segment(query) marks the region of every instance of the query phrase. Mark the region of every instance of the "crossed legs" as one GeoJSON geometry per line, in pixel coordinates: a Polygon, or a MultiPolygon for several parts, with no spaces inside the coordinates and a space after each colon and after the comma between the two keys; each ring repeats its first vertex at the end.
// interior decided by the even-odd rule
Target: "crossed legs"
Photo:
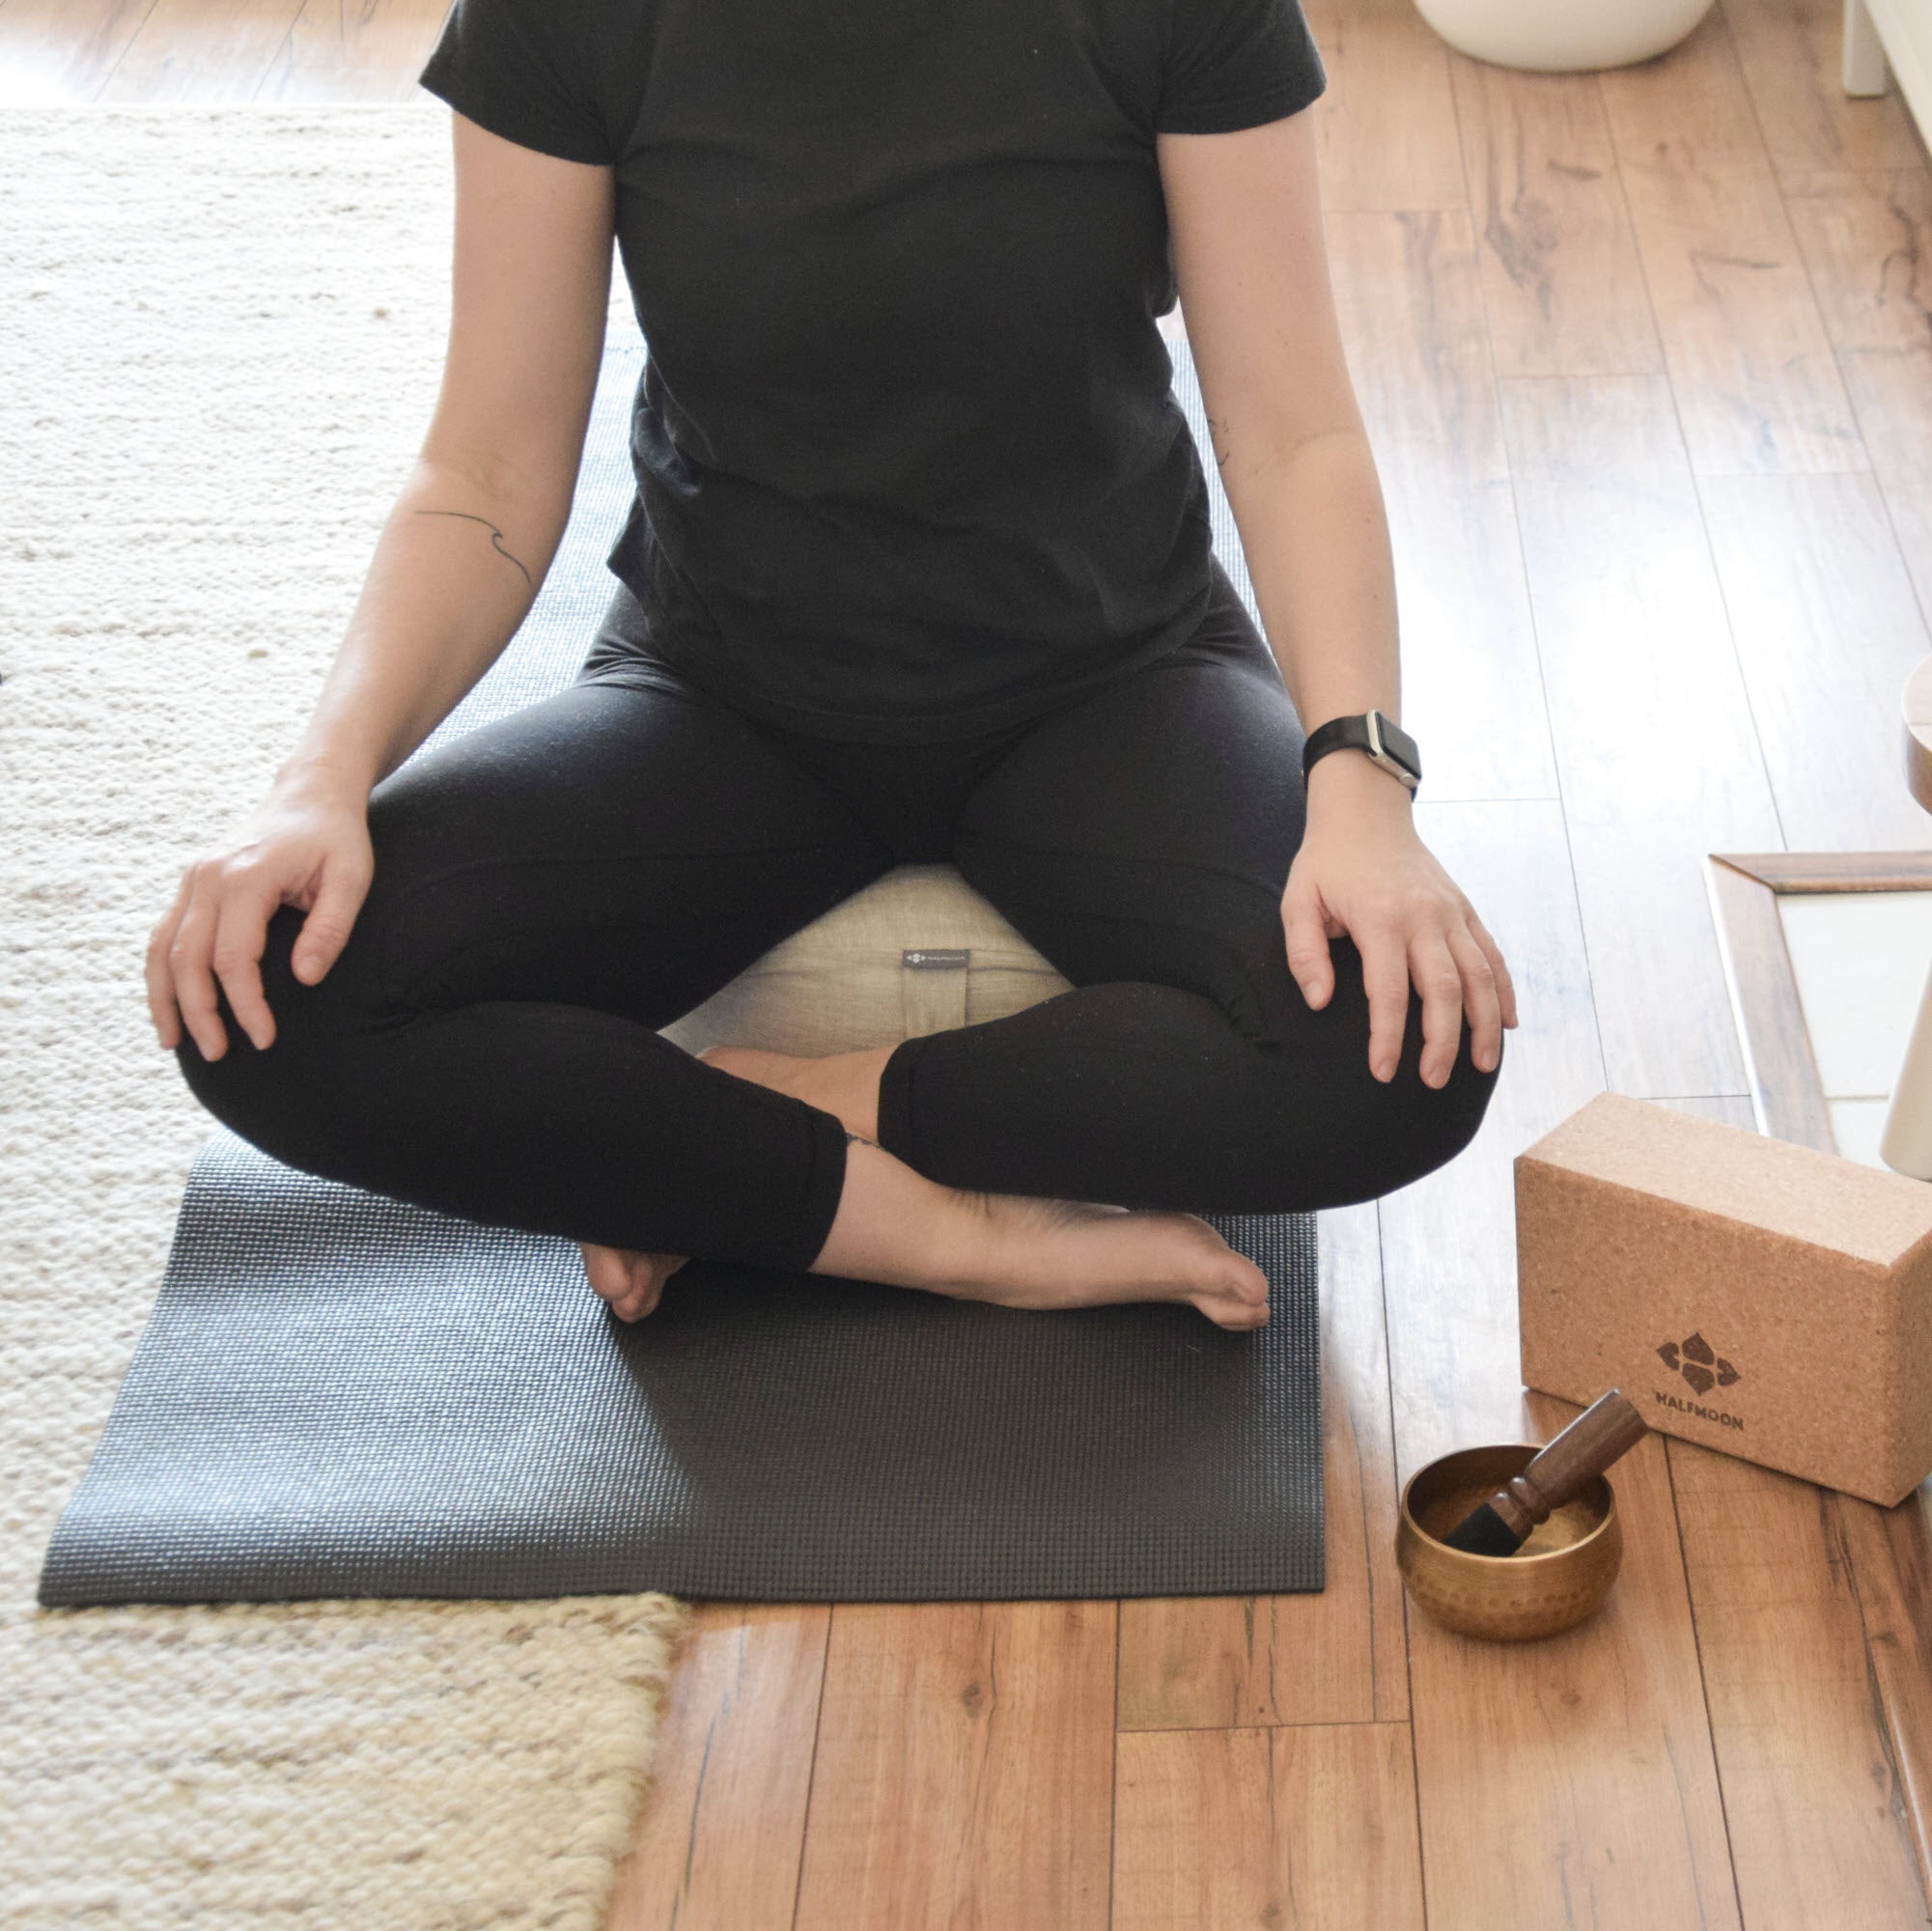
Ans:
{"type": "Polygon", "coordinates": [[[265,1151],[305,1171],[481,1222],[571,1237],[591,1254],[700,1254],[730,1262],[837,1273],[1030,1306],[1134,1298],[1187,1299],[1231,1323],[1251,1325],[1266,1312],[1257,1273],[1199,1220],[987,1197],[930,1180],[878,1146],[851,1144],[833,1113],[687,1055],[658,1033],[780,939],[877,876],[894,855],[822,782],[729,709],[670,692],[582,683],[413,760],[371,795],[375,876],[348,942],[320,985],[304,986],[289,964],[302,913],[285,906],[269,919],[261,967],[278,1036],[259,1050],[219,999],[229,1049],[210,1061],[186,1034],[176,1050],[185,1080],[213,1115],[265,1151]]]}
{"type": "Polygon", "coordinates": [[[1372,1197],[1448,1160],[1476,1130],[1493,1082],[1462,1054],[1444,1088],[1420,1083],[1417,1000],[1393,1081],[1367,1073],[1367,1009],[1352,946],[1336,941],[1336,995],[1312,1013],[1288,974],[1276,905],[1302,827],[1298,723],[1257,634],[1236,626],[996,742],[887,751],[772,734],[698,692],[586,681],[413,760],[371,796],[376,875],[348,943],[321,985],[305,987],[288,966],[301,913],[285,906],[270,920],[261,969],[279,1036],[259,1052],[222,1006],[231,1049],[214,1062],[182,1040],[182,1074],[209,1110],[270,1154],[305,1170],[481,1221],[576,1240],[594,1284],[624,1313],[653,1300],[650,1255],[816,1270],[1035,1306],[1142,1298],[1186,1299],[1225,1327],[1265,1319],[1264,1283],[1196,1214],[1315,1207],[1372,1197]],[[899,860],[949,851],[963,871],[1073,982],[1076,989],[1011,1018],[819,1065],[687,1055],[658,1034],[766,950],[899,860]]]}
{"type": "MultiPolygon", "coordinates": [[[[1470,1058],[1467,1022],[1449,1080],[1436,1089],[1421,1082],[1422,1003],[1413,990],[1397,1072],[1385,1083],[1367,1069],[1369,1018],[1358,955],[1350,939],[1333,940],[1336,991],[1320,1012],[1309,1009],[1288,970],[1278,904],[1303,826],[1300,724],[1260,637],[1240,611],[1202,631],[1185,650],[1018,735],[965,796],[949,854],[963,872],[1075,984],[1075,990],[1011,1018],[872,1050],[813,1061],[739,1048],[707,1054],[715,1065],[829,1112],[921,1174],[964,1190],[1197,1213],[1315,1209],[1379,1196],[1446,1162],[1475,1134],[1500,1068],[1480,1073],[1470,1058]]],[[[633,1315],[653,1306],[675,1256],[601,1259],[633,1315]]],[[[1247,1325],[1249,1282],[1228,1281],[1235,1303],[1203,1307],[1225,1325],[1247,1325]]],[[[853,753],[815,752],[838,785],[853,753]]]]}

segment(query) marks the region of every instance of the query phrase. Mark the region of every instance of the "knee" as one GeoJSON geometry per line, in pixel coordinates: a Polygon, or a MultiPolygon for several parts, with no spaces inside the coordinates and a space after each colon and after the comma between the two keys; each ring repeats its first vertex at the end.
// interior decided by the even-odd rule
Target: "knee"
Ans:
{"type": "Polygon", "coordinates": [[[1377,1194],[1390,1192],[1446,1165],[1472,1143],[1485,1117],[1501,1070],[1505,1049],[1499,1037],[1497,1066],[1486,1073],[1475,1067],[1467,1019],[1463,1023],[1450,1075],[1442,1087],[1429,1087],[1420,1077],[1421,1016],[1419,1001],[1413,1001],[1395,1077],[1386,1084],[1372,1080],[1382,1090],[1373,1104],[1384,1148],[1377,1194]]]}
{"type": "Polygon", "coordinates": [[[1462,1021],[1455,1058],[1445,1083],[1434,1088],[1422,1080],[1423,1023],[1420,998],[1412,992],[1397,1066],[1391,1079],[1380,1082],[1368,1070],[1366,1022],[1357,1046],[1360,1068],[1356,1093],[1354,1140],[1364,1190],[1357,1198],[1380,1197],[1445,1166],[1472,1142],[1484,1119],[1502,1066],[1501,1046],[1497,1066],[1486,1073],[1475,1067],[1467,1017],[1462,1021]]]}
{"type": "Polygon", "coordinates": [[[276,1026],[267,1048],[257,1048],[238,1021],[219,979],[215,984],[216,1010],[226,1044],[218,1058],[208,1058],[185,1028],[174,1051],[189,1091],[211,1116],[253,1144],[288,1163],[314,1170],[326,1114],[339,1108],[331,1069],[343,1065],[342,1043],[352,1022],[356,1004],[351,978],[340,957],[320,984],[312,988],[295,979],[289,960],[305,915],[296,908],[282,906],[270,918],[260,966],[265,995],[276,1026]]]}
{"type": "Polygon", "coordinates": [[[1287,1212],[1344,1206],[1382,1197],[1449,1163],[1472,1142],[1482,1124],[1503,1062],[1486,1073],[1474,1066],[1466,1020],[1449,1077],[1442,1087],[1430,1087],[1419,1076],[1422,1044],[1420,1001],[1413,996],[1394,1076],[1383,1082],[1369,1070],[1367,1010],[1319,1030],[1315,1049],[1258,1049],[1261,1087],[1250,1120],[1246,1212],[1287,1212]]]}

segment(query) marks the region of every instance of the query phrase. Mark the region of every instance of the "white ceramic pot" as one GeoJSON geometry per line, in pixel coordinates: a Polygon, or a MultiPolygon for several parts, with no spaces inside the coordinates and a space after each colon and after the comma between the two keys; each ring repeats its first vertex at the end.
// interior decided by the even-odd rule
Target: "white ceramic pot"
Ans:
{"type": "Polygon", "coordinates": [[[1472,58],[1513,68],[1553,71],[1594,70],[1634,64],[1659,55],[1686,39],[1713,5],[1713,0],[1415,0],[1419,12],[1431,28],[1451,46],[1472,58]]]}

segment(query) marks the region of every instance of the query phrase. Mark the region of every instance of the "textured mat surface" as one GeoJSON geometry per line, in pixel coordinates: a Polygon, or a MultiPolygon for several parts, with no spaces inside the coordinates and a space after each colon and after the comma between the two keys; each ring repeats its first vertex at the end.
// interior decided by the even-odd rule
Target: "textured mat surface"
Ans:
{"type": "MultiPolygon", "coordinates": [[[[586,1286],[574,1244],[453,1219],[291,1170],[219,1128],[196,1155],[159,1298],[93,1460],[54,1533],[39,1587],[45,1605],[361,1596],[524,1597],[650,1589],[707,1599],[943,1600],[1288,1592],[1324,1586],[1316,1232],[1309,1216],[1217,1221],[1271,1275],[1273,1319],[1258,1334],[1229,1335],[1185,1305],[1023,1312],[865,1284],[688,1265],[636,1329],[613,1321],[586,1286]]],[[[432,745],[560,687],[581,660],[613,584],[602,562],[629,497],[625,429],[644,347],[620,335],[607,351],[572,524],[538,603],[506,656],[428,742],[432,745]]],[[[1175,385],[1200,447],[1210,446],[1190,356],[1174,346],[1175,385]]],[[[1253,605],[1212,462],[1217,548],[1253,605]]]]}
{"type": "Polygon", "coordinates": [[[1025,1312],[864,1283],[690,1264],[672,1278],[657,1312],[630,1328],[587,1291],[571,1243],[475,1225],[293,1172],[222,1130],[199,1153],[164,1286],[92,1466],[57,1530],[41,1586],[46,1603],[338,1596],[528,1596],[651,1588],[684,1596],[783,1600],[945,1600],[1271,1592],[1322,1585],[1316,1250],[1303,1217],[1218,1221],[1271,1274],[1273,1318],[1256,1335],[1232,1335],[1178,1304],[1025,1312]]]}

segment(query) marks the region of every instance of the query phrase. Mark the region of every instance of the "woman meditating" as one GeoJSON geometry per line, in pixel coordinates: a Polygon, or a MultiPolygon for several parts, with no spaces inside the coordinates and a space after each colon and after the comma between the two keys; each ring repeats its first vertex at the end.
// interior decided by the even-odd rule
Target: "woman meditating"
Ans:
{"type": "Polygon", "coordinates": [[[249,822],[188,868],[147,953],[152,1018],[198,1099],[239,1135],[294,1167],[449,1214],[579,1242],[590,1285],[626,1320],[647,1315],[687,1256],[847,1276],[1033,1308],[1167,1298],[1238,1330],[1267,1319],[1266,1279],[1198,1215],[1310,1209],[1374,1198],[1449,1161],[1477,1132],[1516,1006],[1498,947],[1414,829],[1388,530],[1329,292],[1310,114],[1326,73],[1295,0],[457,0],[421,81],[455,109],[454,310],[441,397],[308,725],[249,822]],[[950,861],[1073,985],[1017,1016],[820,1060],[724,1047],[694,1057],[658,1035],[770,948],[895,864],[950,861]],[[630,427],[637,494],[608,558],[616,592],[570,687],[410,759],[519,629],[565,531],[602,350],[614,234],[649,352],[630,427]],[[1266,636],[1211,552],[1207,486],[1157,322],[1180,298],[1266,636]]]}

